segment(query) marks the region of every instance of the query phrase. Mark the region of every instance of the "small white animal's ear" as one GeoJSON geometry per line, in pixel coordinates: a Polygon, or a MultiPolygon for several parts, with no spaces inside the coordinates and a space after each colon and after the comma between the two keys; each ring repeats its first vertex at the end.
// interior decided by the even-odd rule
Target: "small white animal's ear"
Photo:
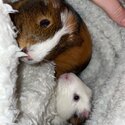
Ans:
{"type": "Polygon", "coordinates": [[[55,8],[60,8],[61,4],[61,0],[44,0],[44,3],[47,5],[53,6],[55,8]]]}

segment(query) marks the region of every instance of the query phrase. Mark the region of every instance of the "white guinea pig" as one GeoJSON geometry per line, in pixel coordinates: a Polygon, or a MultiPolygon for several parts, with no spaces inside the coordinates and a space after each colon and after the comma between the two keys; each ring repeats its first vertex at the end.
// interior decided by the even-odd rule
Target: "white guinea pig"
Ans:
{"type": "Polygon", "coordinates": [[[72,73],[66,73],[62,75],[61,75],[58,80],[57,92],[56,105],[58,116],[54,121],[55,122],[54,125],[60,125],[59,122],[64,124],[69,119],[75,115],[76,116],[81,119],[86,119],[90,116],[89,115],[91,108],[91,102],[90,102],[92,94],[91,90],[83,83],[83,81],[74,74],[72,73]]]}

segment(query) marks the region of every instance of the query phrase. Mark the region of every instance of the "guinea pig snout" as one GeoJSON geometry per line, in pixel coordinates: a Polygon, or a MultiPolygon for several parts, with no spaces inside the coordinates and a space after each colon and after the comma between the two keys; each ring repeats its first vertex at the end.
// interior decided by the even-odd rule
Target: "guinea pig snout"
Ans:
{"type": "Polygon", "coordinates": [[[79,116],[80,118],[85,120],[89,118],[90,112],[90,111],[85,110],[81,113],[80,114],[79,116]]]}
{"type": "Polygon", "coordinates": [[[27,54],[28,53],[28,49],[26,47],[22,49],[22,53],[23,52],[27,54]]]}
{"type": "Polygon", "coordinates": [[[82,113],[78,114],[75,112],[75,114],[67,121],[70,123],[72,123],[72,125],[82,125],[89,117],[90,111],[84,110],[82,113]]]}
{"type": "Polygon", "coordinates": [[[26,53],[28,55],[22,58],[26,60],[23,61],[28,60],[29,60],[29,61],[33,59],[31,57],[28,53],[28,49],[26,47],[22,49],[22,52],[26,53]]]}

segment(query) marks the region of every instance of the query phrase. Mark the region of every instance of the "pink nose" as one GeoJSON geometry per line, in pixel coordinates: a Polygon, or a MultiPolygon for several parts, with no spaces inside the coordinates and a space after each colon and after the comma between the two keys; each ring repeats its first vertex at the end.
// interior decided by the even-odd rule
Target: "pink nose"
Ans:
{"type": "Polygon", "coordinates": [[[24,58],[27,59],[28,61],[33,60],[32,58],[28,53],[28,49],[26,47],[22,49],[22,52],[26,53],[28,55],[24,58]]]}
{"type": "Polygon", "coordinates": [[[88,119],[89,117],[90,112],[88,111],[83,111],[85,112],[81,113],[80,117],[81,115],[81,118],[88,119]]]}

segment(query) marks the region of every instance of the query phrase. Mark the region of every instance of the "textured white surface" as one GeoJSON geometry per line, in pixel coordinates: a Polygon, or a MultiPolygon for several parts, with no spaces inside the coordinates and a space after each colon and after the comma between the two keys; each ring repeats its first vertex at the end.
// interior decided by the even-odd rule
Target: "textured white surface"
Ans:
{"type": "Polygon", "coordinates": [[[21,125],[43,125],[50,125],[51,120],[54,118],[55,114],[55,92],[56,83],[54,80],[54,65],[50,63],[46,64],[43,64],[38,66],[34,66],[26,64],[24,64],[20,65],[19,70],[19,78],[17,82],[19,90],[20,100],[18,104],[21,111],[20,117],[18,119],[18,124],[21,125]]]}
{"type": "Polygon", "coordinates": [[[6,4],[3,4],[2,0],[0,0],[0,125],[12,125],[18,114],[18,111],[16,105],[17,102],[15,94],[16,86],[16,81],[17,75],[16,71],[18,63],[18,57],[21,56],[20,50],[17,46],[15,38],[16,37],[16,33],[12,30],[14,30],[14,27],[7,13],[14,12],[10,6],[6,4]]]}

